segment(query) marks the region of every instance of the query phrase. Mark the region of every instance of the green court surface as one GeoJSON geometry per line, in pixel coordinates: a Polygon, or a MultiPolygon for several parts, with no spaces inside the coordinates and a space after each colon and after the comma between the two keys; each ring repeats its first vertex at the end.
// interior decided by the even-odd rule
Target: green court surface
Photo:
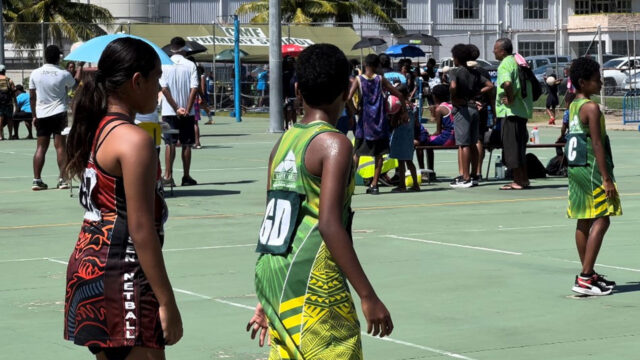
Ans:
{"type": "MultiPolygon", "coordinates": [[[[478,188],[454,190],[447,183],[457,172],[456,151],[436,151],[436,170],[440,181],[424,187],[421,193],[391,194],[383,187],[379,196],[364,195],[364,187],[357,187],[355,197],[354,243],[369,278],[391,313],[396,327],[390,338],[380,339],[362,336],[365,359],[472,359],[476,360],[577,359],[635,359],[640,349],[640,332],[637,319],[640,308],[640,245],[638,241],[640,202],[637,132],[610,132],[624,216],[613,219],[598,260],[597,269],[619,283],[615,294],[598,298],[577,298],[569,291],[580,268],[573,238],[575,221],[566,219],[567,178],[534,179],[530,191],[498,191],[499,181],[482,182],[478,188]]],[[[268,153],[279,135],[267,133],[267,118],[247,118],[242,124],[221,116],[213,126],[202,126],[204,149],[193,151],[193,176],[201,185],[185,188],[177,187],[167,199],[171,216],[166,224],[165,259],[184,322],[185,335],[181,343],[167,349],[169,359],[265,359],[269,352],[250,340],[244,328],[256,303],[253,280],[257,235],[265,200],[265,182],[268,153]]],[[[77,199],[64,190],[30,191],[34,140],[0,141],[0,359],[86,359],[90,352],[63,340],[63,304],[67,260],[75,244],[83,215],[77,199]]],[[[43,179],[54,188],[57,174],[53,149],[49,150],[43,179]]],[[[541,128],[542,143],[555,141],[559,128],[541,128]]],[[[553,148],[534,151],[545,164],[554,154],[553,148]]],[[[176,159],[176,183],[181,175],[181,161],[176,159]]]]}

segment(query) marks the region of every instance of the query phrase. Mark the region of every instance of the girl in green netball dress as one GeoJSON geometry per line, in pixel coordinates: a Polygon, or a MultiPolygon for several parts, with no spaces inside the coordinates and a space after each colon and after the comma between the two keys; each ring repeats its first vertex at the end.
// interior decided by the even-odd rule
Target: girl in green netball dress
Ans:
{"type": "Polygon", "coordinates": [[[598,63],[588,58],[580,58],[573,61],[570,70],[571,80],[577,91],[576,99],[570,105],[569,131],[567,135],[566,153],[569,164],[569,193],[568,218],[577,219],[576,243],[582,266],[582,271],[575,279],[572,291],[587,295],[609,295],[615,286],[615,282],[605,279],[604,276],[595,272],[594,265],[605,234],[610,224],[609,217],[623,214],[613,172],[613,163],[609,139],[606,132],[604,116],[596,103],[590,100],[591,95],[599,93],[602,86],[598,63]]]}
{"type": "Polygon", "coordinates": [[[346,282],[347,278],[361,299],[363,312],[368,324],[368,332],[382,337],[391,333],[393,326],[389,313],[375,293],[360,264],[353,247],[350,231],[352,215],[350,204],[354,188],[352,157],[352,146],[349,140],[334,127],[347,99],[350,66],[345,56],[337,47],[327,44],[309,46],[299,56],[296,72],[298,77],[298,90],[304,101],[304,118],[287,131],[275,146],[270,156],[266,213],[260,230],[257,251],[261,254],[256,265],[255,285],[259,302],[255,314],[247,326],[252,338],[259,334],[261,347],[269,330],[271,350],[269,359],[339,359],[358,360],[362,358],[360,328],[355,308],[346,282]]]}

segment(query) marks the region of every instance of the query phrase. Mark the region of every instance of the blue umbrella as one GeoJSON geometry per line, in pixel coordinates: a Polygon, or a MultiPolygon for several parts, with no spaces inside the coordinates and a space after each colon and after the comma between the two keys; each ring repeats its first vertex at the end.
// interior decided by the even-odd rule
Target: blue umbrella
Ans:
{"type": "Polygon", "coordinates": [[[81,45],[64,58],[65,60],[91,62],[89,63],[98,63],[99,60],[102,53],[109,43],[118,38],[129,37],[144,41],[153,47],[160,59],[162,65],[172,65],[173,63],[168,55],[158,46],[146,39],[132,35],[119,33],[117,34],[111,34],[99,36],[92,39],[81,45]]]}
{"type": "Polygon", "coordinates": [[[413,45],[403,44],[398,44],[390,46],[385,52],[385,53],[391,57],[418,57],[425,56],[425,53],[418,47],[413,45]]]}

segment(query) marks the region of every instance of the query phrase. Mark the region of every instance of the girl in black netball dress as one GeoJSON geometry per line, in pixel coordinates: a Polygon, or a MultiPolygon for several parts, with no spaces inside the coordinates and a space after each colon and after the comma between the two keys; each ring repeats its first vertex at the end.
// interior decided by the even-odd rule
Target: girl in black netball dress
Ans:
{"type": "Polygon", "coordinates": [[[67,145],[68,175],[81,179],[80,201],[85,211],[84,220],[77,242],[69,260],[65,301],[65,338],[79,345],[87,346],[98,359],[164,359],[164,346],[175,344],[182,336],[182,323],[165,267],[161,249],[163,242],[163,224],[167,217],[167,210],[163,198],[158,157],[152,140],[146,132],[132,123],[136,113],[150,113],[156,108],[161,70],[160,60],[151,46],[140,40],[120,37],[109,44],[101,56],[95,76],[83,82],[76,96],[74,107],[74,120],[67,145]]]}

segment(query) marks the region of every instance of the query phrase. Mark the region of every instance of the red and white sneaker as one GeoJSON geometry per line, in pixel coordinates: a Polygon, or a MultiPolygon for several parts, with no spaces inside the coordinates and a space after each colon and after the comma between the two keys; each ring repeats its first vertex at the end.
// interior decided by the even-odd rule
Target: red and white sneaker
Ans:
{"type": "Polygon", "coordinates": [[[594,273],[597,278],[597,281],[605,286],[605,287],[613,289],[616,285],[616,283],[617,282],[606,279],[604,274],[602,274],[594,273]]]}
{"type": "Polygon", "coordinates": [[[590,277],[576,276],[574,284],[572,291],[580,294],[592,296],[600,296],[612,294],[611,293],[613,289],[608,287],[603,283],[599,281],[597,274],[594,274],[590,277]]]}

